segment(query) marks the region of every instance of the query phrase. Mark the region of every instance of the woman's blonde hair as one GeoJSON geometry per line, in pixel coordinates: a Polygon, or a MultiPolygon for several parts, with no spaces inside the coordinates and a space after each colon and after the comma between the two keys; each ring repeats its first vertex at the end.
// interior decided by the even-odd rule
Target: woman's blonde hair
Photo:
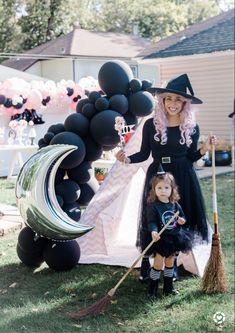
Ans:
{"type": "Polygon", "coordinates": [[[175,181],[174,177],[171,173],[167,172],[166,173],[154,176],[153,177],[151,180],[151,188],[147,201],[148,202],[150,203],[158,200],[158,197],[156,196],[155,189],[156,186],[159,182],[164,181],[170,184],[170,185],[172,189],[169,199],[170,202],[173,203],[177,202],[180,198],[180,196],[178,192],[178,187],[175,181]]]}

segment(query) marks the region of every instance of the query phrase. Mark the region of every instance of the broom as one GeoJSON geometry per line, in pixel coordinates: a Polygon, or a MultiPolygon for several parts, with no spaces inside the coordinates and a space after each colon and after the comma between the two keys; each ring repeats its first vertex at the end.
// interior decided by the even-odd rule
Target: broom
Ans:
{"type": "Polygon", "coordinates": [[[218,224],[217,201],[216,190],[215,167],[215,146],[216,145],[212,144],[212,171],[213,193],[213,212],[214,228],[214,232],[212,236],[212,244],[211,253],[205,269],[204,274],[202,280],[202,291],[208,294],[217,293],[223,293],[227,290],[227,286],[225,276],[222,250],[221,248],[220,235],[218,231],[218,224]]]}
{"type": "MultiPolygon", "coordinates": [[[[77,320],[77,319],[81,319],[88,316],[94,316],[98,315],[103,312],[106,306],[110,301],[116,292],[116,291],[121,284],[126,278],[129,274],[134,268],[138,262],[145,254],[153,244],[156,240],[152,240],[149,244],[138,257],[134,262],[132,265],[124,275],[118,282],[115,286],[114,288],[110,289],[108,293],[101,299],[89,307],[83,309],[77,312],[73,312],[67,314],[69,318],[77,320]]],[[[161,230],[159,231],[159,235],[161,235],[167,227],[171,224],[174,219],[178,216],[179,212],[177,211],[161,230]]]]}

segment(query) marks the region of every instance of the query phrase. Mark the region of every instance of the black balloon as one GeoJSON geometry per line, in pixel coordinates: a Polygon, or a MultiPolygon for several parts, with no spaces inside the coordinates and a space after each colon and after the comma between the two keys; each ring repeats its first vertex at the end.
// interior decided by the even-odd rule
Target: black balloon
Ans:
{"type": "Polygon", "coordinates": [[[92,139],[91,135],[84,137],[83,140],[85,144],[86,150],[86,154],[84,160],[89,161],[94,161],[98,159],[102,156],[103,150],[102,146],[98,143],[92,139]]]}
{"type": "Polygon", "coordinates": [[[138,121],[137,117],[130,112],[129,111],[124,115],[123,116],[123,117],[125,120],[126,125],[137,125],[138,121]]]}
{"type": "Polygon", "coordinates": [[[152,82],[148,80],[142,80],[142,90],[144,91],[148,89],[152,86],[152,82]]]}
{"type": "Polygon", "coordinates": [[[65,175],[65,170],[60,168],[58,168],[55,176],[55,184],[56,184],[62,181],[65,175]]]}
{"type": "Polygon", "coordinates": [[[82,108],[82,114],[89,119],[92,118],[97,111],[94,105],[95,104],[90,103],[86,103],[82,108]]]}
{"type": "Polygon", "coordinates": [[[110,109],[111,109],[120,113],[123,115],[124,114],[128,111],[128,100],[126,96],[124,95],[112,95],[114,96],[110,97],[109,102],[110,109]]]}
{"type": "Polygon", "coordinates": [[[66,144],[73,145],[78,147],[78,149],[69,154],[65,159],[61,162],[60,167],[64,169],[70,169],[75,167],[82,163],[84,159],[86,152],[85,145],[82,139],[77,134],[70,132],[63,132],[54,136],[50,143],[51,145],[56,144],[66,144]]]}
{"type": "Polygon", "coordinates": [[[79,205],[84,206],[88,205],[88,204],[91,200],[99,188],[99,184],[95,177],[92,177],[89,182],[80,185],[81,193],[79,198],[77,201],[79,205]]]}
{"type": "Polygon", "coordinates": [[[18,103],[15,105],[14,106],[16,109],[20,109],[23,105],[23,103],[18,103]]]}
{"type": "Polygon", "coordinates": [[[100,93],[96,91],[92,91],[91,93],[90,91],[88,98],[89,102],[94,104],[97,99],[101,97],[101,94],[100,93]]]}
{"type": "Polygon", "coordinates": [[[47,131],[47,132],[51,132],[55,134],[55,135],[65,131],[64,126],[63,124],[59,123],[55,124],[54,124],[49,127],[47,131]]]}
{"type": "Polygon", "coordinates": [[[130,67],[125,63],[125,62],[117,60],[113,60],[115,61],[109,61],[102,65],[100,69],[98,74],[98,78],[99,84],[102,90],[109,96],[111,96],[117,94],[121,94],[128,95],[129,91],[129,83],[133,78],[133,74],[130,67]]]}
{"type": "Polygon", "coordinates": [[[44,135],[44,139],[43,137],[45,143],[48,144],[50,144],[50,142],[55,135],[53,132],[48,132],[44,135]]]}
{"type": "Polygon", "coordinates": [[[48,145],[44,140],[43,138],[42,138],[38,140],[38,144],[39,148],[42,148],[47,146],[48,145]]]}
{"type": "Polygon", "coordinates": [[[140,91],[142,88],[142,84],[141,80],[137,79],[132,79],[134,80],[131,80],[129,84],[130,88],[133,93],[140,91]]]}
{"type": "Polygon", "coordinates": [[[72,113],[72,114],[68,116],[65,120],[64,125],[66,131],[72,132],[82,137],[83,136],[87,134],[89,129],[89,120],[83,114],[79,113],[72,113]]]}
{"type": "Polygon", "coordinates": [[[109,110],[105,110],[107,111],[102,111],[94,116],[91,120],[90,125],[90,132],[94,140],[98,143],[103,146],[114,146],[114,145],[119,143],[120,139],[118,133],[114,128],[115,124],[115,118],[121,116],[121,114],[115,111],[109,110]]]}
{"type": "Polygon", "coordinates": [[[60,195],[56,195],[57,200],[60,206],[61,207],[62,207],[64,203],[63,199],[60,195]]]}
{"type": "Polygon", "coordinates": [[[68,177],[73,180],[77,182],[79,184],[83,184],[87,182],[88,182],[91,177],[91,172],[93,172],[91,165],[91,163],[87,161],[83,161],[79,166],[72,169],[69,169],[67,172],[68,177]]]}
{"type": "Polygon", "coordinates": [[[79,198],[80,194],[80,188],[78,184],[74,181],[69,179],[64,179],[64,180],[56,185],[55,188],[56,195],[60,195],[63,199],[64,203],[67,204],[75,202],[79,198]]]}
{"type": "Polygon", "coordinates": [[[62,208],[65,213],[72,219],[75,221],[79,221],[79,220],[81,216],[81,210],[79,204],[76,202],[69,204],[64,204],[62,208]]]}
{"type": "Polygon", "coordinates": [[[50,240],[49,240],[47,245],[45,246],[43,254],[46,262],[48,266],[52,269],[56,271],[60,271],[69,270],[73,268],[78,262],[80,258],[80,248],[76,240],[69,241],[63,242],[58,242],[50,240]]]}
{"type": "Polygon", "coordinates": [[[144,91],[140,91],[130,95],[129,100],[129,108],[130,112],[136,116],[143,117],[148,115],[151,114],[154,108],[154,99],[152,95],[148,92],[144,91]]]}
{"type": "Polygon", "coordinates": [[[16,250],[19,258],[24,264],[30,267],[39,267],[42,263],[44,261],[43,256],[43,252],[44,248],[48,241],[49,240],[43,237],[37,237],[36,233],[29,227],[28,226],[23,228],[20,232],[18,236],[18,241],[16,250]]]}
{"type": "Polygon", "coordinates": [[[87,103],[89,103],[89,102],[88,98],[84,98],[84,99],[79,100],[76,106],[76,111],[77,113],[81,113],[82,111],[83,106],[87,103]]]}
{"type": "Polygon", "coordinates": [[[27,266],[32,267],[38,267],[43,263],[44,259],[42,254],[41,254],[26,252],[21,248],[19,244],[17,244],[16,251],[19,258],[22,262],[23,263],[27,266]]]}
{"type": "Polygon", "coordinates": [[[26,226],[20,232],[18,236],[18,243],[22,250],[28,253],[34,253],[38,254],[42,253],[44,247],[47,241],[47,239],[43,237],[37,237],[35,233],[30,227],[26,226]]]}
{"type": "Polygon", "coordinates": [[[105,110],[109,108],[109,100],[105,97],[101,97],[97,99],[95,103],[95,107],[98,111],[102,111],[105,110]]]}
{"type": "Polygon", "coordinates": [[[4,95],[0,95],[0,104],[5,104],[6,100],[6,97],[4,95]]]}

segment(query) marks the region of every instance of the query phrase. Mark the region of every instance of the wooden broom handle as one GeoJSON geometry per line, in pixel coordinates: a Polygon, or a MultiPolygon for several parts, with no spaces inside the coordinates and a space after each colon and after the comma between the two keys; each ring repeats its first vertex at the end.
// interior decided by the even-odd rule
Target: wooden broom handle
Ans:
{"type": "Polygon", "coordinates": [[[211,145],[212,151],[212,175],[213,191],[213,195],[212,193],[213,199],[213,213],[214,229],[214,233],[217,234],[218,234],[218,219],[217,202],[216,185],[216,181],[215,164],[215,145],[213,144],[211,145]]]}
{"type": "MultiPolygon", "coordinates": [[[[110,296],[113,296],[119,286],[129,274],[131,272],[138,262],[145,254],[153,244],[153,243],[157,241],[153,240],[148,244],[148,245],[141,253],[121,279],[118,282],[115,286],[115,287],[110,290],[109,293],[110,296]]],[[[158,234],[161,235],[165,230],[179,214],[179,211],[177,211],[170,219],[166,224],[159,232],[158,234]]]]}

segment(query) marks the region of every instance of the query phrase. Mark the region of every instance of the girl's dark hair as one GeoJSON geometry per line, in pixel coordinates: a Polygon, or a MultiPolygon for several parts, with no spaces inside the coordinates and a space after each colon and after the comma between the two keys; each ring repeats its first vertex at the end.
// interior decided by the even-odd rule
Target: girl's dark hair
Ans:
{"type": "Polygon", "coordinates": [[[155,188],[158,183],[162,181],[168,182],[170,185],[172,189],[172,191],[169,200],[172,204],[173,203],[177,202],[180,198],[180,196],[178,192],[178,187],[175,181],[174,177],[171,173],[167,172],[167,173],[159,175],[153,176],[153,178],[151,180],[151,188],[147,201],[149,203],[156,201],[158,199],[155,192],[155,188]]]}

